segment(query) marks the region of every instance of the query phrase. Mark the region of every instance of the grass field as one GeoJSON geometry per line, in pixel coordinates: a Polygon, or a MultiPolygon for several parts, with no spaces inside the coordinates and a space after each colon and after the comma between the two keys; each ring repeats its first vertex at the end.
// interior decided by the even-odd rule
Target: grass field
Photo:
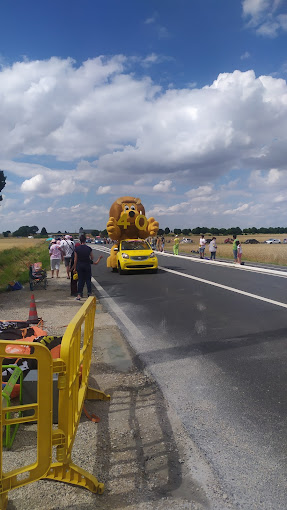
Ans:
{"type": "MultiPolygon", "coordinates": [[[[20,238],[16,238],[10,237],[12,238],[1,238],[0,241],[0,251],[12,249],[10,248],[18,248],[23,249],[35,246],[40,243],[43,243],[43,239],[36,239],[20,238]]],[[[47,241],[47,248],[49,243],[47,241]]]]}
{"type": "MultiPolygon", "coordinates": [[[[243,235],[238,236],[237,238],[242,244],[243,253],[242,256],[242,261],[248,261],[273,264],[282,266],[287,265],[287,244],[266,244],[263,242],[272,237],[280,239],[282,243],[287,237],[287,233],[271,236],[267,234],[243,235]],[[251,238],[257,239],[261,244],[245,245],[244,241],[251,238]]],[[[219,258],[233,259],[232,245],[223,243],[225,239],[233,236],[217,236],[216,241],[218,248],[216,257],[219,258]]],[[[192,239],[193,243],[180,243],[179,253],[189,253],[193,250],[198,250],[200,236],[191,236],[188,238],[192,239]]],[[[171,242],[166,244],[166,250],[171,251],[173,245],[172,241],[173,237],[167,236],[166,241],[170,240],[171,242]]],[[[205,252],[205,256],[209,257],[210,254],[207,245],[205,252]]],[[[205,238],[210,238],[213,236],[205,235],[205,238]]],[[[181,239],[184,236],[180,236],[181,239]]]]}
{"type": "Polygon", "coordinates": [[[35,262],[41,261],[44,268],[49,268],[49,256],[48,243],[42,239],[13,239],[7,238],[9,239],[0,239],[0,292],[6,289],[9,282],[14,281],[18,281],[23,284],[29,281],[29,265],[35,262]]]}

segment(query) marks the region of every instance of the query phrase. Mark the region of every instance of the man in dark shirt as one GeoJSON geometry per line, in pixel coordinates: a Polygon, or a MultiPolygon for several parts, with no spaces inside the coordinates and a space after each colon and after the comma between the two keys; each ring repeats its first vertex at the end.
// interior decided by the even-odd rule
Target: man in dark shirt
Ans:
{"type": "Polygon", "coordinates": [[[100,263],[98,262],[103,258],[102,254],[95,263],[93,260],[93,252],[91,248],[86,245],[86,237],[83,233],[80,237],[80,245],[75,248],[74,269],[76,268],[78,275],[78,295],[76,299],[79,300],[83,297],[83,289],[86,282],[86,286],[87,284],[88,298],[91,294],[91,265],[100,263]]]}

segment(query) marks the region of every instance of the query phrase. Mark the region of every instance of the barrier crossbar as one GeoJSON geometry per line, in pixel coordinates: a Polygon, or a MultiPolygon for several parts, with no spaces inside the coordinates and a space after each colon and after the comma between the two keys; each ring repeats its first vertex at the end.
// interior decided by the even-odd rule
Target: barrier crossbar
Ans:
{"type": "MultiPolygon", "coordinates": [[[[69,324],[62,339],[60,355],[59,359],[53,361],[49,349],[39,344],[33,343],[34,351],[32,356],[38,361],[38,403],[10,408],[14,411],[34,410],[34,415],[28,418],[13,418],[9,423],[21,423],[37,420],[37,461],[35,465],[25,467],[10,473],[2,474],[2,460],[3,444],[1,438],[0,467],[1,471],[0,498],[1,509],[5,509],[7,504],[9,490],[43,478],[60,481],[86,488],[92,492],[102,494],[105,484],[98,482],[97,478],[72,462],[72,450],[85,399],[110,400],[110,396],[101,391],[88,387],[88,381],[92,354],[96,301],[95,297],[90,297],[81,308],[69,324]],[[53,410],[52,395],[53,373],[58,373],[58,388],[59,392],[58,413],[58,428],[52,430],[52,416],[53,410]],[[56,446],[56,451],[57,462],[52,462],[52,446],[56,446]],[[17,480],[17,475],[29,472],[29,476],[22,480],[17,480]]],[[[0,408],[2,432],[7,422],[7,409],[0,408]]],[[[2,341],[0,345],[0,359],[6,358],[5,347],[12,342],[2,341]]],[[[27,343],[20,341],[13,344],[27,345],[27,343]]]]}

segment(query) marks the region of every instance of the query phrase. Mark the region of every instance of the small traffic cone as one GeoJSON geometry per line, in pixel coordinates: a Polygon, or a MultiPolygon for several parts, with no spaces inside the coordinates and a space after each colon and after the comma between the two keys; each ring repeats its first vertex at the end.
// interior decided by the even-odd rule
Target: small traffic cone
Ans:
{"type": "Polygon", "coordinates": [[[34,297],[34,294],[32,294],[31,297],[30,308],[29,313],[28,322],[34,324],[38,324],[39,320],[37,312],[36,305],[34,297]]]}

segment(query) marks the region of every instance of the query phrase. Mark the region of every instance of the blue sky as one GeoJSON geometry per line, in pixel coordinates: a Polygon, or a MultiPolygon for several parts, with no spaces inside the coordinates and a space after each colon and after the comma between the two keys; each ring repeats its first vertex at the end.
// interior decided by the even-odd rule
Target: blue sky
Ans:
{"type": "Polygon", "coordinates": [[[0,10],[0,167],[8,178],[0,208],[0,230],[14,230],[23,224],[45,226],[47,231],[105,227],[112,202],[119,196],[129,195],[141,197],[148,216],[154,215],[162,228],[209,226],[253,226],[287,225],[286,199],[287,195],[287,43],[287,9],[285,0],[180,0],[94,1],[15,1],[2,3],[0,10]]]}

